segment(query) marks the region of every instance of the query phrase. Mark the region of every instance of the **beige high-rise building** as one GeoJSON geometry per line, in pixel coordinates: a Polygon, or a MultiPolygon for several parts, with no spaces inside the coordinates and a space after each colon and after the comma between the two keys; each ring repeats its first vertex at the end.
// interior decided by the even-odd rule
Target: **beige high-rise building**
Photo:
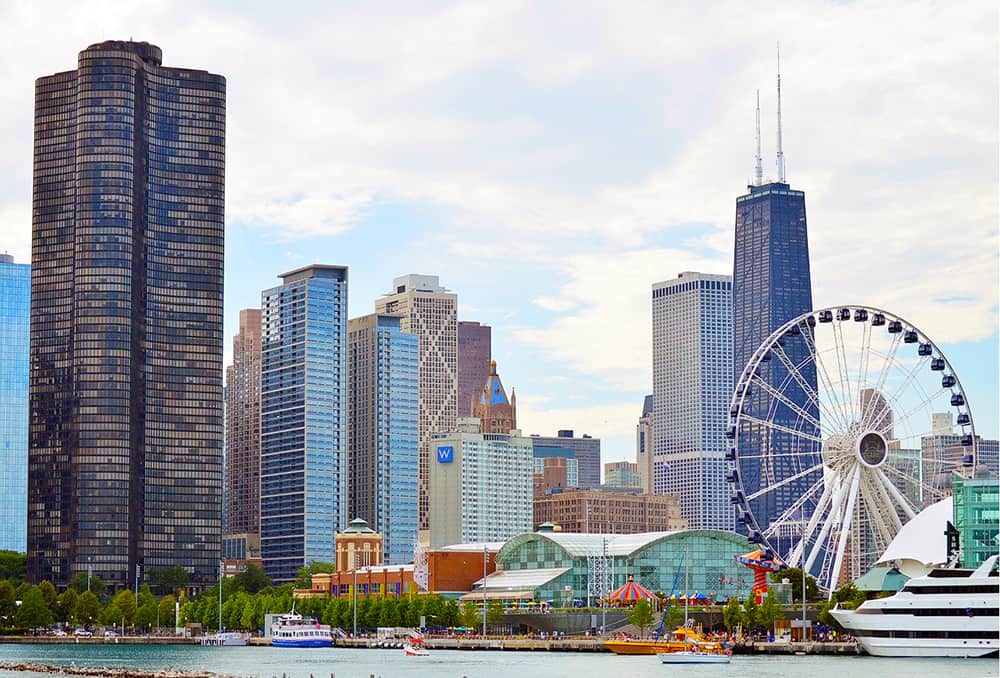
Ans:
{"type": "Polygon", "coordinates": [[[227,518],[223,533],[259,533],[260,435],[261,375],[261,309],[242,309],[239,315],[239,333],[233,339],[233,363],[226,368],[226,440],[227,458],[225,478],[226,488],[227,518]]]}
{"type": "Polygon", "coordinates": [[[428,479],[430,439],[434,433],[453,431],[456,425],[458,386],[457,353],[457,295],[448,291],[440,285],[438,276],[410,274],[393,279],[393,291],[375,301],[375,313],[400,316],[400,331],[416,335],[419,341],[419,490],[419,529],[428,529],[428,479]]]}

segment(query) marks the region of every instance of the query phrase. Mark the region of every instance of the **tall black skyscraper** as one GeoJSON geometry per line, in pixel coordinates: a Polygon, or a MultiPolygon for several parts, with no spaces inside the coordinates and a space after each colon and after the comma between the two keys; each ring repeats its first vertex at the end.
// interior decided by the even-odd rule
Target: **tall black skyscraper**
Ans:
{"type": "MultiPolygon", "coordinates": [[[[778,105],[777,180],[763,183],[760,158],[758,105],[758,141],[755,180],[748,193],[737,198],[736,211],[733,292],[734,383],[738,383],[743,370],[756,349],[776,330],[788,321],[813,309],[804,192],[791,189],[786,180],[781,140],[780,75],[778,85],[778,105]]],[[[820,462],[820,450],[812,446],[802,435],[790,435],[779,427],[818,437],[819,431],[787,404],[770,397],[765,386],[754,387],[748,402],[744,406],[744,414],[771,422],[771,426],[748,424],[739,433],[741,460],[739,471],[748,498],[762,486],[775,485],[820,462]],[[810,450],[800,449],[803,444],[810,444],[810,450]],[[768,410],[774,408],[773,419],[768,410]]],[[[800,367],[807,388],[815,395],[817,387],[815,363],[808,359],[811,342],[807,332],[783,339],[783,354],[761,364],[758,380],[773,386],[785,385],[783,393],[799,409],[819,420],[818,406],[798,383],[791,382],[781,357],[800,367]]],[[[762,529],[818,481],[820,471],[815,471],[781,485],[780,489],[758,499],[750,499],[751,510],[762,529]]]]}
{"type": "Polygon", "coordinates": [[[30,577],[64,583],[78,572],[92,572],[117,586],[131,585],[137,573],[178,565],[188,568],[193,581],[214,581],[218,566],[221,496],[225,78],[204,71],[162,67],[160,49],[145,42],[107,41],[81,51],[77,70],[40,78],[36,83],[34,159],[30,393],[28,550],[30,577]]]}

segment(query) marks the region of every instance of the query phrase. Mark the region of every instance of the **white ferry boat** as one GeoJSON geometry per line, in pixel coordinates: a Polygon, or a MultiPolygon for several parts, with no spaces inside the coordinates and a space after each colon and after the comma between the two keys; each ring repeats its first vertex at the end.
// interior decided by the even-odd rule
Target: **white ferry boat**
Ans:
{"type": "Polygon", "coordinates": [[[998,558],[995,554],[974,570],[939,568],[931,570],[926,576],[912,579],[897,593],[890,597],[866,601],[855,610],[832,609],[831,613],[843,627],[851,631],[869,654],[877,656],[997,657],[1000,650],[1000,578],[997,571],[998,558]]]}
{"type": "Polygon", "coordinates": [[[332,647],[332,638],[330,626],[321,624],[316,620],[306,618],[294,612],[287,614],[281,615],[271,628],[271,645],[278,647],[332,647]]]}

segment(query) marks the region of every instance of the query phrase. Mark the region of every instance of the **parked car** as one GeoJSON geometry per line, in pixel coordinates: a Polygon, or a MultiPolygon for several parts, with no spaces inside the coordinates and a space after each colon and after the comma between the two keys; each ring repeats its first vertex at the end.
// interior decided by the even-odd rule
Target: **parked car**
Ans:
{"type": "Polygon", "coordinates": [[[93,633],[91,631],[81,628],[79,628],[74,631],[74,635],[88,637],[93,636],[93,633]]]}
{"type": "Polygon", "coordinates": [[[68,635],[65,630],[59,629],[52,629],[48,631],[49,635],[60,637],[64,637],[68,635]]]}

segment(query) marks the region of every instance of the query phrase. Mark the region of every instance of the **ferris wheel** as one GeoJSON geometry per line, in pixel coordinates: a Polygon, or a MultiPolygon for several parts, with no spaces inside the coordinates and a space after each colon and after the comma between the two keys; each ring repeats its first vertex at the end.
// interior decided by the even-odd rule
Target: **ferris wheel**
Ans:
{"type": "Polygon", "coordinates": [[[774,331],[753,354],[735,387],[726,428],[728,473],[731,501],[750,540],[792,567],[804,567],[827,592],[867,572],[904,524],[923,507],[949,495],[953,473],[974,469],[976,438],[969,402],[952,366],[939,347],[911,323],[884,310],[863,306],[831,307],[803,314],[774,331]]]}

